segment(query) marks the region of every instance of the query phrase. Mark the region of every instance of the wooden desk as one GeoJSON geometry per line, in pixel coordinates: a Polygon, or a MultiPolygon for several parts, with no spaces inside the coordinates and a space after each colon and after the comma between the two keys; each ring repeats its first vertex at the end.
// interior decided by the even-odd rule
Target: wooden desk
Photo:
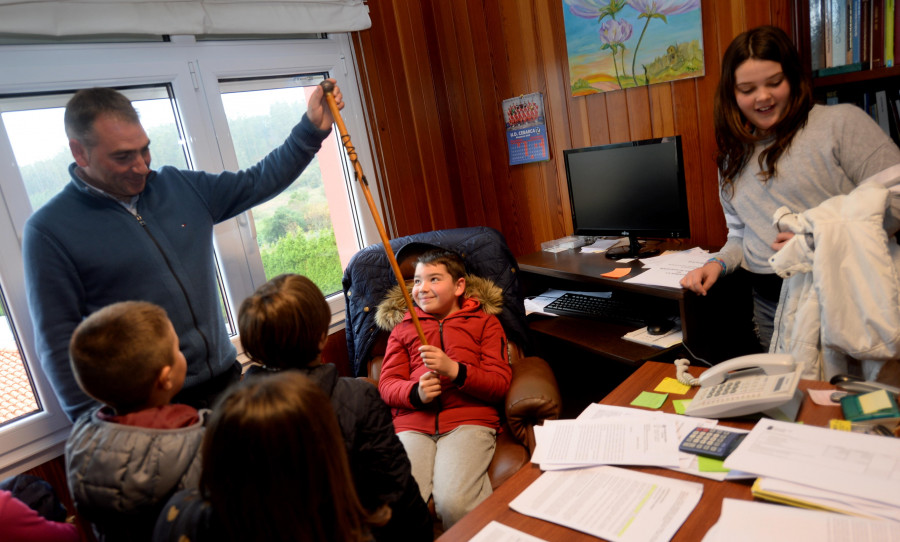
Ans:
{"type": "MultiPolygon", "coordinates": [[[[574,542],[600,540],[595,537],[555,524],[520,514],[511,510],[507,504],[540,476],[541,470],[532,463],[524,467],[495,491],[492,495],[438,539],[442,542],[465,541],[472,537],[493,519],[497,521],[551,542],[574,542]]],[[[693,542],[699,540],[718,519],[723,498],[751,499],[751,481],[719,482],[661,468],[643,467],[628,467],[645,472],[704,484],[701,500],[674,537],[673,541],[693,542]]],[[[666,376],[675,377],[675,368],[672,364],[647,362],[638,369],[600,403],[611,405],[626,406],[642,391],[651,391],[666,376]]],[[[831,418],[842,418],[841,407],[827,407],[816,405],[806,396],[797,418],[808,424],[825,426],[831,418]]],[[[800,389],[834,389],[826,382],[803,380],[800,385],[800,389]]],[[[722,421],[722,425],[726,425],[750,429],[754,424],[722,421]]],[[[660,410],[674,413],[671,396],[660,410]]],[[[693,397],[697,388],[693,388],[684,398],[693,397]]],[[[690,372],[696,376],[701,370],[692,367],[690,372]]]]}
{"type": "MultiPolygon", "coordinates": [[[[684,341],[695,355],[714,363],[752,352],[759,348],[751,325],[752,303],[747,283],[739,273],[720,278],[707,296],[699,296],[683,289],[630,283],[624,281],[643,272],[643,264],[639,259],[625,264],[609,259],[603,253],[582,253],[576,250],[568,250],[556,253],[537,252],[517,258],[524,295],[536,295],[551,287],[564,290],[613,291],[651,300],[655,304],[661,304],[668,313],[681,318],[684,341]],[[619,279],[606,278],[602,275],[620,267],[631,267],[629,275],[619,279]]],[[[562,317],[533,320],[529,326],[536,339],[561,340],[603,357],[634,367],[649,359],[663,359],[667,352],[621,339],[633,327],[604,323],[586,319],[562,317]]],[[[659,244],[661,249],[683,250],[687,247],[675,244],[659,244]]]]}

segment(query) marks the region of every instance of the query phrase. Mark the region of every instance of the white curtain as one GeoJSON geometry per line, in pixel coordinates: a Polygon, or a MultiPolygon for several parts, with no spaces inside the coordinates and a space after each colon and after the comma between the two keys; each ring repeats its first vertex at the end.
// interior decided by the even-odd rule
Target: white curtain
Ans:
{"type": "Polygon", "coordinates": [[[368,29],[371,25],[365,0],[138,0],[0,0],[0,33],[63,36],[110,34],[140,34],[163,35],[188,34],[267,34],[345,32],[368,29]]]}

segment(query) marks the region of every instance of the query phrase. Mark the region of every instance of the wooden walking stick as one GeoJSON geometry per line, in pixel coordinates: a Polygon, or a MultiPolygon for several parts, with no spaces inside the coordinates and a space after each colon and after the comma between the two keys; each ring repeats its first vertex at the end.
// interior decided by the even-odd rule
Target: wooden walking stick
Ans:
{"type": "Polygon", "coordinates": [[[372,214],[382,240],[383,246],[402,292],[420,341],[424,345],[428,344],[426,340],[418,317],[413,307],[413,303],[398,263],[389,241],[390,241],[370,191],[367,180],[358,161],[357,155],[333,95],[334,83],[328,80],[324,80],[320,84],[340,135],[342,143],[353,166],[357,180],[359,181],[369,208],[372,214]]]}

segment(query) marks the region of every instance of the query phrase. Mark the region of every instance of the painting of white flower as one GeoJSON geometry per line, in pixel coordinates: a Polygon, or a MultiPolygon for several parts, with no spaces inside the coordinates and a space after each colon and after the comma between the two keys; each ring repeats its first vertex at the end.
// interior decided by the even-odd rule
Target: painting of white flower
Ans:
{"type": "Polygon", "coordinates": [[[701,76],[705,75],[700,0],[564,0],[563,6],[572,96],[580,96],[701,76]]]}

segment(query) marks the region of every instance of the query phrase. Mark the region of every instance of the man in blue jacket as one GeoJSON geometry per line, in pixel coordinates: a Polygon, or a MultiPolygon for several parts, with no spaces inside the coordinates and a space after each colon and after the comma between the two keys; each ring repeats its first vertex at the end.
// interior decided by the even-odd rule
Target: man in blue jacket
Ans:
{"type": "MultiPolygon", "coordinates": [[[[75,162],[69,166],[70,184],[27,219],[23,243],[27,300],[35,330],[35,342],[39,359],[68,417],[73,420],[97,403],[80,390],[69,365],[68,346],[73,330],[86,316],[111,303],[126,300],[145,300],[165,307],[178,335],[180,347],[188,362],[184,391],[173,401],[208,407],[218,393],[240,377],[240,368],[220,310],[213,241],[213,227],[278,194],[292,183],[310,162],[331,130],[333,119],[320,88],[310,96],[306,113],[282,145],[247,170],[214,174],[165,166],[156,171],[150,170],[150,142],[129,100],[116,90],[101,88],[85,89],[76,93],[66,106],[65,127],[75,162]]],[[[339,108],[343,107],[340,90],[335,85],[334,96],[339,108]]]]}

